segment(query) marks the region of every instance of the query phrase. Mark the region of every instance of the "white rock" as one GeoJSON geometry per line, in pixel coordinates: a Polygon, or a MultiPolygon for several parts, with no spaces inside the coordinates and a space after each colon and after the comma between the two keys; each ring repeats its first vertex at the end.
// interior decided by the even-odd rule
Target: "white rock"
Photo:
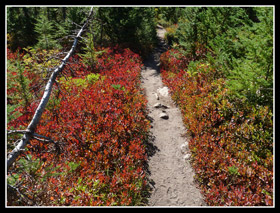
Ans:
{"type": "Polygon", "coordinates": [[[163,119],[168,119],[169,118],[168,114],[164,113],[166,112],[161,112],[163,113],[160,113],[159,117],[163,119]]]}
{"type": "Polygon", "coordinates": [[[157,93],[154,94],[156,98],[156,100],[159,100],[159,97],[157,93]]]}
{"type": "Polygon", "coordinates": [[[157,103],[152,107],[156,108],[160,108],[162,106],[161,103],[157,103]]]}
{"type": "Polygon", "coordinates": [[[181,148],[181,150],[182,154],[186,153],[188,150],[188,142],[186,142],[182,144],[180,148],[181,148]]]}
{"type": "Polygon", "coordinates": [[[166,87],[158,88],[157,91],[161,96],[167,97],[168,95],[168,87],[164,86],[166,87]]]}
{"type": "Polygon", "coordinates": [[[188,161],[190,159],[191,155],[192,154],[185,154],[187,155],[183,155],[185,156],[183,157],[185,161],[188,161]]]}

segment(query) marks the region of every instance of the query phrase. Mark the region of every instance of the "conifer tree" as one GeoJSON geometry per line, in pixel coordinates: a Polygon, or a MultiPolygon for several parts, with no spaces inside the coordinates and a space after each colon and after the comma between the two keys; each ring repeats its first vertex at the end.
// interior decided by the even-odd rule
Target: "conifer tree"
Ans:
{"type": "Polygon", "coordinates": [[[51,49],[55,47],[58,47],[58,45],[55,39],[53,34],[54,32],[54,27],[51,21],[49,21],[46,14],[42,13],[37,20],[37,22],[35,25],[35,32],[39,33],[38,34],[38,42],[36,46],[37,48],[46,49],[51,49]]]}

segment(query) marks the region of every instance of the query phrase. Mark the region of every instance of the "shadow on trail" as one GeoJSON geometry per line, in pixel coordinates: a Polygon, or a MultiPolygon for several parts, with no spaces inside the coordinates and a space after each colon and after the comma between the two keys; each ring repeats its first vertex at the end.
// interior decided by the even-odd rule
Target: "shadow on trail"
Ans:
{"type": "MultiPolygon", "coordinates": [[[[151,173],[149,169],[149,165],[148,162],[152,156],[153,156],[158,152],[160,151],[158,147],[154,145],[155,137],[152,133],[151,130],[145,142],[144,142],[146,151],[148,158],[146,162],[145,163],[144,168],[147,175],[147,183],[146,188],[143,193],[144,193],[144,197],[148,199],[146,200],[145,204],[147,205],[152,192],[152,189],[155,188],[155,183],[150,177],[151,173]]],[[[148,69],[152,69],[156,71],[155,73],[150,76],[156,76],[160,75],[160,55],[168,49],[168,46],[162,36],[157,35],[158,41],[158,45],[143,62],[144,65],[143,70],[148,69]]],[[[152,124],[154,119],[148,115],[147,114],[147,118],[152,124]]],[[[160,30],[165,30],[160,26],[158,25],[157,27],[158,35],[160,30]]]]}
{"type": "MultiPolygon", "coordinates": [[[[159,68],[160,60],[160,55],[166,51],[167,51],[169,46],[166,44],[165,40],[158,35],[157,34],[158,43],[157,47],[153,50],[147,58],[143,61],[144,65],[144,69],[148,68],[156,70],[156,74],[154,75],[159,75],[160,73],[160,66],[159,68]]],[[[163,30],[163,27],[157,25],[157,29],[159,30],[163,30]]]]}
{"type": "Polygon", "coordinates": [[[150,178],[151,173],[149,169],[149,165],[148,162],[150,158],[154,155],[155,155],[156,152],[160,151],[157,146],[154,145],[155,136],[150,132],[148,136],[146,141],[144,141],[145,146],[145,150],[147,154],[148,158],[146,162],[145,160],[144,167],[145,173],[148,175],[146,176],[147,184],[145,189],[143,192],[143,198],[144,196],[146,200],[144,202],[145,205],[148,205],[148,199],[150,198],[152,191],[152,190],[155,186],[155,182],[150,178]]]}

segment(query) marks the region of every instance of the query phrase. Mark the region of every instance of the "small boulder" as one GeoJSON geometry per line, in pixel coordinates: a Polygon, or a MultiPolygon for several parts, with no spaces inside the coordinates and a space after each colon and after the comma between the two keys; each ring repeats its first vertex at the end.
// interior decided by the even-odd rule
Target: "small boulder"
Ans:
{"type": "Polygon", "coordinates": [[[168,87],[164,86],[166,87],[158,88],[157,91],[161,96],[167,97],[168,95],[168,87]]]}
{"type": "Polygon", "coordinates": [[[152,107],[157,108],[161,108],[165,109],[169,108],[169,107],[160,103],[157,103],[152,107]]]}
{"type": "Polygon", "coordinates": [[[162,106],[161,103],[157,103],[152,107],[156,108],[160,108],[162,106]]]}

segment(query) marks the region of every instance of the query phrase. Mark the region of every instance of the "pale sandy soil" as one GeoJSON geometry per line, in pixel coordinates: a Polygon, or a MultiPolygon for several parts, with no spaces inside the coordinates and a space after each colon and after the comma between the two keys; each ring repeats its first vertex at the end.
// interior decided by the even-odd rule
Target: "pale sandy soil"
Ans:
{"type": "Polygon", "coordinates": [[[150,115],[152,122],[151,134],[153,138],[152,142],[155,152],[149,157],[148,164],[148,169],[150,173],[149,179],[152,190],[149,199],[149,206],[199,206],[206,205],[203,200],[203,197],[194,181],[194,172],[190,164],[189,160],[185,161],[184,156],[190,153],[188,147],[183,154],[181,148],[182,144],[187,144],[187,138],[181,135],[187,133],[182,121],[182,116],[179,109],[174,104],[169,94],[166,98],[158,93],[159,99],[158,101],[156,95],[157,89],[164,87],[159,71],[159,55],[166,50],[166,46],[163,40],[165,30],[159,26],[158,31],[158,36],[160,40],[160,44],[148,58],[144,62],[144,67],[142,71],[142,87],[144,89],[148,102],[149,117],[150,115]],[[156,103],[160,103],[170,107],[166,109],[153,107],[156,103]],[[169,118],[167,119],[163,119],[158,116],[164,109],[169,118]]]}

